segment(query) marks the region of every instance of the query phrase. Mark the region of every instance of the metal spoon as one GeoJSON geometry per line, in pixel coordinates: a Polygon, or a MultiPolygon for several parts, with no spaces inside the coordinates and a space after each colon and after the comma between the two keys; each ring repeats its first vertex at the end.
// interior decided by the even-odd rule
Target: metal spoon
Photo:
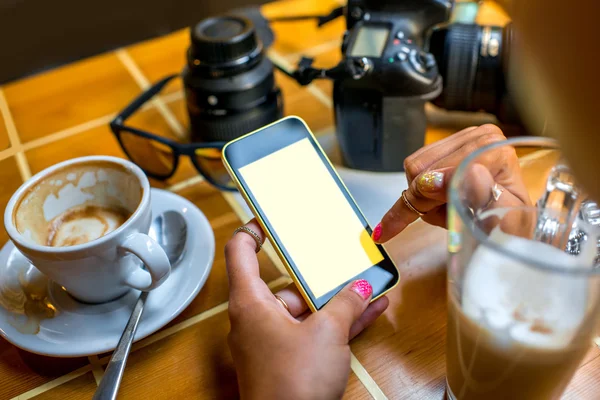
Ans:
{"type": "MultiPolygon", "coordinates": [[[[129,320],[107,367],[103,377],[94,395],[92,400],[115,400],[120,384],[136,330],[142,314],[145,302],[149,292],[142,292],[135,305],[129,320]]],[[[184,217],[177,211],[167,211],[156,217],[152,222],[149,234],[164,250],[167,255],[172,267],[180,261],[184,253],[187,234],[187,227],[184,217]]]]}

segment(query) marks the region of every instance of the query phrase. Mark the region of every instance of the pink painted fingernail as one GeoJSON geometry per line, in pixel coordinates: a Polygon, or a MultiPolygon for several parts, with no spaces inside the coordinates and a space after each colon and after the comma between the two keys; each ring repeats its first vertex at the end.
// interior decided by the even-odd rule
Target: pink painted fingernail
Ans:
{"type": "Polygon", "coordinates": [[[352,284],[351,289],[353,291],[359,295],[365,300],[369,298],[371,295],[373,291],[372,287],[368,281],[363,279],[359,279],[352,284]]]}
{"type": "Polygon", "coordinates": [[[418,183],[420,190],[427,192],[435,192],[443,188],[444,180],[444,173],[436,171],[432,171],[424,174],[419,178],[418,183]]]}
{"type": "Polygon", "coordinates": [[[378,223],[374,229],[372,233],[372,238],[374,241],[378,241],[380,239],[382,231],[382,228],[381,223],[378,223]]]}

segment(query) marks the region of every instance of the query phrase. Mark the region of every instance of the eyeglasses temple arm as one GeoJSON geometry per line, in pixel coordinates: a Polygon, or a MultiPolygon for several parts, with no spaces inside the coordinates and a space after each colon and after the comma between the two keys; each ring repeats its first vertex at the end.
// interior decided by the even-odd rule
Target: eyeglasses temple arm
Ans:
{"type": "Polygon", "coordinates": [[[156,83],[148,89],[135,99],[124,109],[119,113],[111,123],[111,125],[116,124],[120,125],[145,103],[150,99],[160,92],[167,83],[174,78],[179,76],[179,74],[175,74],[166,77],[156,83]]]}

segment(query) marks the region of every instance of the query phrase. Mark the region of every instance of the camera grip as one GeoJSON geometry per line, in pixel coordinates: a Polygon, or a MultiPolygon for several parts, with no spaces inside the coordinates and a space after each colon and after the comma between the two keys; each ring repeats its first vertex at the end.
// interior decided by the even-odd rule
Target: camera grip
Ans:
{"type": "Polygon", "coordinates": [[[350,168],[379,172],[404,172],[404,159],[413,153],[424,145],[426,126],[425,103],[427,99],[422,96],[400,97],[382,97],[380,92],[370,89],[358,89],[336,82],[334,86],[334,96],[337,136],[344,164],[350,168]]]}
{"type": "Polygon", "coordinates": [[[381,167],[386,171],[404,171],[404,160],[409,156],[419,149],[424,146],[427,121],[425,111],[425,101],[420,98],[394,97],[383,97],[382,102],[381,167]]]}

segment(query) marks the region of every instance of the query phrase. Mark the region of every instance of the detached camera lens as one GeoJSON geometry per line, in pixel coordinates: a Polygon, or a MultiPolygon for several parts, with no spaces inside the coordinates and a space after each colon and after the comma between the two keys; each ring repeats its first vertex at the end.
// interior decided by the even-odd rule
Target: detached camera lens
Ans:
{"type": "Polygon", "coordinates": [[[508,59],[511,42],[511,24],[505,27],[491,26],[483,26],[472,24],[457,24],[433,32],[430,42],[430,50],[435,56],[444,80],[444,87],[442,95],[433,102],[437,105],[450,110],[473,111],[484,111],[495,114],[502,121],[509,123],[518,121],[519,117],[507,90],[508,77],[505,70],[508,59]]]}
{"type": "Polygon", "coordinates": [[[275,84],[272,63],[264,56],[262,45],[256,34],[255,27],[249,19],[239,16],[222,16],[203,20],[191,29],[191,44],[187,56],[187,65],[183,72],[187,106],[192,133],[192,140],[197,142],[218,141],[228,141],[261,127],[280,118],[283,113],[280,91],[275,84]]]}

